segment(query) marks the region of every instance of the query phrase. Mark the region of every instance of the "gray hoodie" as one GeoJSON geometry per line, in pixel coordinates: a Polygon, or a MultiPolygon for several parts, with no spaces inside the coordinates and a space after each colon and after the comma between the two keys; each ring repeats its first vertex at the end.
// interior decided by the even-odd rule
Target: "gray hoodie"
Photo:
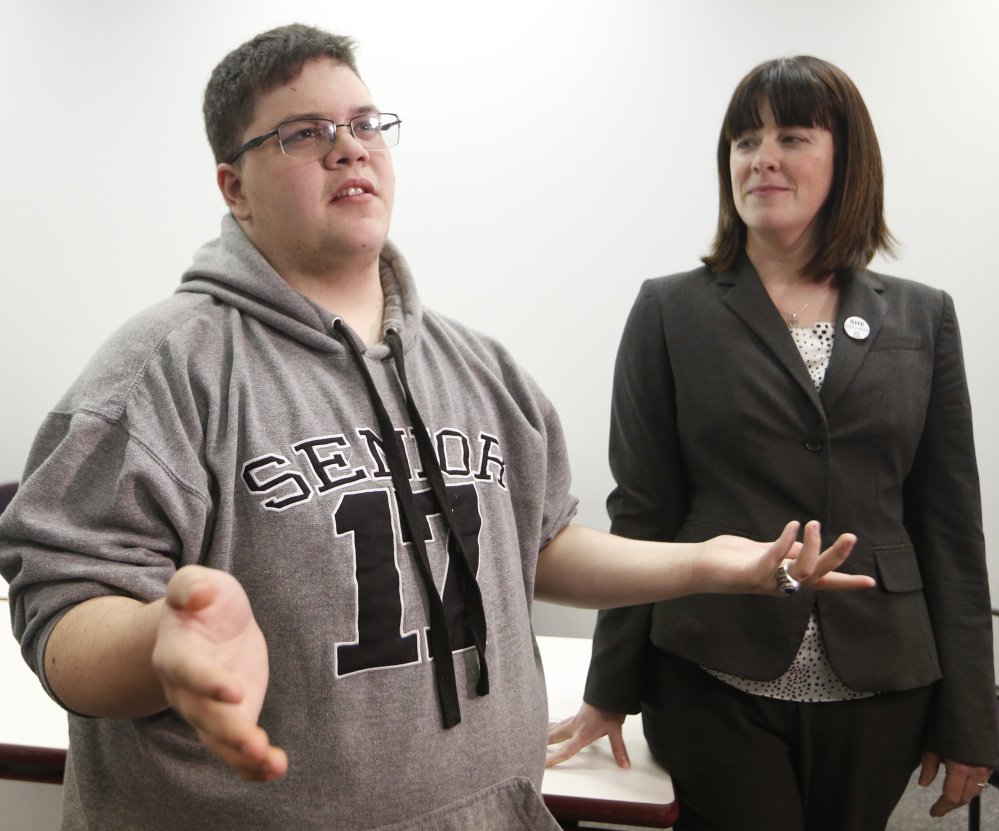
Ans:
{"type": "Polygon", "coordinates": [[[260,723],[289,754],[289,775],[269,785],[245,783],[210,755],[173,711],[131,721],[71,715],[63,829],[479,829],[556,828],[537,796],[543,769],[546,714],[544,680],[529,621],[538,551],[570,521],[575,509],[561,428],[549,401],[499,344],[422,307],[406,264],[390,243],[381,254],[386,328],[398,333],[398,355],[382,342],[363,350],[339,320],[292,289],[273,271],[231,217],[224,218],[221,237],[200,249],[175,295],[131,320],[109,340],[46,419],[33,446],[20,491],[0,523],[0,571],[10,583],[11,615],[25,658],[45,684],[42,657],[50,630],[66,610],[89,597],[112,594],[153,601],[179,566],[196,563],[230,572],[243,584],[270,649],[270,681],[260,723]],[[450,637],[457,696],[449,729],[429,636],[429,581],[437,586],[450,637]],[[412,492],[406,514],[397,495],[377,408],[399,436],[407,470],[394,474],[412,492]],[[421,418],[442,471],[448,512],[435,500],[413,425],[421,418]],[[421,580],[413,529],[423,539],[430,575],[421,580]]]}

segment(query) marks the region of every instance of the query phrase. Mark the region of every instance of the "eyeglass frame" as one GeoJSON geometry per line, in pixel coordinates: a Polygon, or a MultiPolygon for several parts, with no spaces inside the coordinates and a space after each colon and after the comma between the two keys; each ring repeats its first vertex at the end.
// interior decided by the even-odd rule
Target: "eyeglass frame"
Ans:
{"type": "MultiPolygon", "coordinates": [[[[300,121],[319,121],[326,122],[332,125],[334,130],[331,145],[336,141],[337,129],[345,127],[349,130],[351,136],[366,146],[367,142],[356,135],[353,126],[353,121],[374,115],[389,116],[396,121],[388,126],[401,126],[401,120],[397,114],[384,112],[366,112],[353,117],[346,122],[341,124],[336,123],[333,119],[321,118],[298,117],[281,122],[271,130],[247,141],[239,149],[226,163],[232,165],[246,152],[259,146],[273,136],[279,136],[280,129],[287,124],[291,124],[300,121]]],[[[372,152],[377,152],[391,148],[387,147],[381,148],[368,148],[372,152]]],[[[284,150],[284,146],[279,137],[279,144],[282,154],[289,156],[284,150]]]]}

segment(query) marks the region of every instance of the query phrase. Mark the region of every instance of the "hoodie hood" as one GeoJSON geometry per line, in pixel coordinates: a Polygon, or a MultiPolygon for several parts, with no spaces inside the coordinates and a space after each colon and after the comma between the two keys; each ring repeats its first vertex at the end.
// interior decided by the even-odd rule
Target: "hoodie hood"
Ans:
{"type": "MultiPolygon", "coordinates": [[[[236,219],[228,213],[222,220],[220,237],[202,246],[195,254],[193,263],[183,275],[177,291],[206,294],[259,320],[312,348],[327,352],[341,352],[346,348],[339,338],[331,336],[334,322],[340,319],[338,315],[323,308],[292,287],[280,277],[246,235],[236,219]]],[[[408,264],[391,241],[386,241],[380,255],[380,276],[385,303],[382,331],[394,330],[399,334],[405,352],[410,350],[418,338],[423,314],[422,306],[408,264]]],[[[386,358],[390,352],[384,342],[370,346],[365,352],[372,358],[386,358]]]]}

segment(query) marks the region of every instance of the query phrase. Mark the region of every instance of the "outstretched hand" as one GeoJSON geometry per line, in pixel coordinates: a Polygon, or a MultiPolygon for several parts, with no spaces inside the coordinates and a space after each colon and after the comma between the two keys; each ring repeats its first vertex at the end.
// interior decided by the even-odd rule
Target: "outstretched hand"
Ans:
{"type": "Polygon", "coordinates": [[[821,531],[818,521],[810,521],[805,526],[802,543],[795,541],[799,523],[788,522],[779,538],[760,552],[761,545],[741,537],[721,536],[704,542],[701,563],[707,573],[704,590],[721,593],[753,593],[779,596],[784,594],[777,582],[777,568],[784,562],[789,575],[803,587],[822,590],[854,590],[875,587],[875,581],[868,576],[833,573],[849,555],[856,541],[853,534],[843,534],[828,548],[821,552],[821,531]]]}
{"type": "Polygon", "coordinates": [[[153,656],[153,667],[159,676],[169,705],[195,729],[200,739],[210,751],[249,781],[268,781],[284,775],[288,765],[285,751],[271,745],[267,733],[257,725],[269,679],[267,647],[242,586],[228,573],[197,566],[189,566],[179,570],[169,583],[153,656]]]}

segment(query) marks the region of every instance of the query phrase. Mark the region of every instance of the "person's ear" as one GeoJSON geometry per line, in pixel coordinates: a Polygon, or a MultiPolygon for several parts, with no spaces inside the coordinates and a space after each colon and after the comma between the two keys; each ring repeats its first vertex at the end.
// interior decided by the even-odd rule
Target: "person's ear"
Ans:
{"type": "Polygon", "coordinates": [[[236,219],[245,220],[250,218],[250,210],[243,186],[241,172],[236,166],[226,163],[222,163],[217,166],[217,184],[224,199],[231,212],[236,219]]]}

